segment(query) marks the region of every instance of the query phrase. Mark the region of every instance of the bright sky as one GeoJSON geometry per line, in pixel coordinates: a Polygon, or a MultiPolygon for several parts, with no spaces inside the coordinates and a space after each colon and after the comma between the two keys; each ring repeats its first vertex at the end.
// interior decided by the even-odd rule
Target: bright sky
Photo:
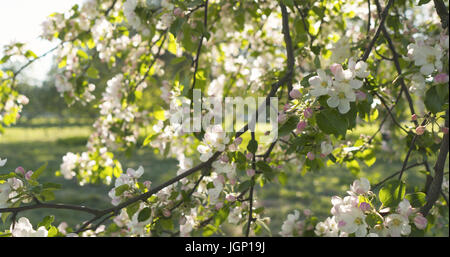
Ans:
{"type": "MultiPolygon", "coordinates": [[[[27,43],[30,49],[35,52],[38,56],[44,53],[58,44],[55,42],[51,43],[45,40],[39,39],[38,37],[42,31],[41,24],[47,16],[54,12],[64,12],[69,9],[75,4],[81,4],[85,0],[0,0],[0,49],[3,49],[3,46],[14,41],[27,43]]],[[[49,55],[37,61],[28,68],[30,68],[26,75],[40,81],[44,80],[46,75],[52,64],[52,55],[49,55]]]]}

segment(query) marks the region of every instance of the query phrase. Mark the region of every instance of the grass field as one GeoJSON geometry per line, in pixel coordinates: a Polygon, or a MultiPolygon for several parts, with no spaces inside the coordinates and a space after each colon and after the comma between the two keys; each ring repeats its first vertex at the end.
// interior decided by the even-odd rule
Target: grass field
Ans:
{"type": "MultiPolygon", "coordinates": [[[[86,185],[82,187],[77,184],[75,180],[65,180],[61,177],[55,177],[55,171],[59,169],[62,158],[67,152],[81,152],[85,150],[85,144],[90,132],[90,127],[87,123],[67,122],[62,125],[55,121],[41,120],[36,122],[7,128],[5,134],[0,135],[0,157],[8,159],[7,165],[0,170],[1,174],[6,172],[5,167],[11,170],[18,166],[22,166],[27,170],[35,170],[43,164],[48,161],[48,168],[39,181],[59,183],[63,185],[62,190],[57,191],[55,202],[76,204],[99,208],[110,207],[110,200],[107,194],[111,187],[104,185],[86,185]]],[[[322,219],[328,217],[331,206],[330,198],[334,195],[344,195],[350,185],[355,178],[345,167],[333,166],[323,170],[301,176],[300,171],[288,173],[288,181],[285,187],[281,187],[277,184],[266,185],[262,188],[256,187],[256,194],[260,204],[266,208],[266,215],[271,217],[270,227],[273,235],[277,235],[288,213],[292,213],[296,209],[302,210],[309,209],[317,216],[322,219]]],[[[157,185],[175,175],[177,168],[177,161],[173,159],[163,159],[154,155],[149,148],[138,149],[131,159],[121,155],[118,158],[124,168],[143,166],[145,170],[144,178],[152,180],[153,185],[157,185]]],[[[401,158],[390,158],[391,154],[386,154],[385,158],[379,158],[371,168],[365,167],[358,176],[366,176],[373,184],[401,169],[401,158]]],[[[24,213],[33,222],[37,222],[50,213],[55,215],[56,225],[63,220],[72,225],[88,219],[90,215],[74,212],[42,209],[29,211],[24,213]]],[[[424,175],[418,172],[419,168],[409,170],[404,176],[412,186],[422,186],[424,175]]],[[[224,230],[232,235],[239,235],[241,230],[225,226],[224,230]]],[[[366,127],[354,134],[373,133],[374,128],[366,127]]],[[[448,236],[448,227],[442,232],[448,236]]]]}

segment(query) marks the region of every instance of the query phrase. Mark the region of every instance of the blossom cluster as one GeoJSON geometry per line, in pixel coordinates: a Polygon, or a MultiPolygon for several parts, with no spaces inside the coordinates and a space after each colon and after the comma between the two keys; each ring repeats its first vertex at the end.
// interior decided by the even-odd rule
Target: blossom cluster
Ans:
{"type": "Polygon", "coordinates": [[[448,68],[449,36],[443,33],[442,33],[438,39],[431,38],[427,40],[421,37],[419,37],[412,43],[407,46],[407,55],[404,59],[413,63],[421,71],[407,76],[412,82],[411,90],[418,93],[419,95],[423,95],[423,93],[426,89],[426,84],[430,82],[434,84],[443,84],[448,83],[449,79],[448,72],[445,68],[445,62],[448,68]]]}
{"type": "Polygon", "coordinates": [[[317,236],[342,237],[353,235],[359,237],[383,237],[388,236],[392,237],[407,236],[411,233],[411,229],[412,223],[418,229],[425,229],[427,225],[427,219],[415,209],[411,205],[409,201],[405,198],[399,203],[397,207],[391,211],[385,209],[377,210],[374,205],[374,201],[368,200],[374,198],[374,194],[370,190],[370,183],[365,177],[354,181],[350,187],[350,191],[347,191],[348,195],[343,198],[336,196],[332,197],[331,201],[333,206],[331,210],[332,217],[327,218],[326,220],[317,224],[315,228],[315,233],[317,236]]]}
{"type": "MultiPolygon", "coordinates": [[[[16,206],[21,203],[29,203],[33,199],[31,194],[28,193],[30,187],[30,183],[32,179],[33,171],[30,170],[26,172],[23,167],[20,166],[16,168],[14,173],[3,180],[0,177],[0,208],[6,208],[16,206]]],[[[1,160],[0,158],[0,167],[6,164],[7,159],[1,160]]]]}
{"type": "Polygon", "coordinates": [[[138,0],[126,0],[123,6],[123,11],[128,23],[137,31],[143,34],[144,36],[150,34],[150,31],[147,23],[154,20],[149,21],[142,19],[136,11],[136,7],[146,8],[161,15],[157,21],[158,23],[158,28],[163,29],[169,28],[171,24],[175,19],[175,13],[181,12],[181,10],[174,11],[174,6],[170,0],[152,0],[148,1],[138,0]]]}
{"type": "Polygon", "coordinates": [[[279,234],[284,237],[289,237],[304,236],[305,232],[306,231],[310,231],[314,228],[312,224],[311,225],[311,220],[307,219],[311,217],[311,211],[307,209],[303,211],[303,212],[306,218],[306,219],[301,220],[300,217],[300,213],[298,210],[294,210],[294,214],[288,214],[287,219],[283,222],[280,233],[279,234]]]}
{"type": "Polygon", "coordinates": [[[311,88],[309,92],[312,96],[317,97],[328,95],[327,103],[329,107],[333,108],[337,107],[340,113],[344,114],[350,111],[350,102],[353,102],[357,100],[357,91],[356,90],[362,87],[363,83],[362,79],[366,78],[369,74],[367,70],[368,66],[364,61],[355,61],[351,57],[348,62],[348,68],[344,69],[341,64],[334,64],[329,67],[333,76],[334,77],[329,76],[324,70],[317,70],[317,75],[308,79],[311,88]]]}

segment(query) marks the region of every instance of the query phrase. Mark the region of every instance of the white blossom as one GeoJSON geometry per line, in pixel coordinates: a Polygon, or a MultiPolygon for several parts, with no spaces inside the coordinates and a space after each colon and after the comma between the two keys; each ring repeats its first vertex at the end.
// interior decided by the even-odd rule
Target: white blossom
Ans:
{"type": "Polygon", "coordinates": [[[37,231],[33,229],[32,225],[27,218],[23,217],[22,217],[15,223],[14,227],[13,224],[12,224],[10,229],[13,237],[47,237],[48,233],[48,231],[43,226],[39,227],[37,231]]]}
{"type": "Polygon", "coordinates": [[[389,214],[391,215],[387,216],[385,221],[386,227],[390,236],[394,237],[398,237],[402,235],[409,235],[411,232],[411,226],[409,225],[409,221],[405,216],[398,214],[389,214]]]}

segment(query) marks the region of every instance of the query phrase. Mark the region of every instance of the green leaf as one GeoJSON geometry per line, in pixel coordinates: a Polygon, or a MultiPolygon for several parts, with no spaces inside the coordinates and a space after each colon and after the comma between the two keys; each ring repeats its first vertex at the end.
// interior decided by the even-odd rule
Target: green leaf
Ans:
{"type": "Polygon", "coordinates": [[[126,210],[129,217],[133,217],[133,216],[139,209],[140,203],[138,202],[136,202],[132,204],[127,207],[126,210]]]}
{"type": "Polygon", "coordinates": [[[422,192],[417,192],[415,193],[407,194],[405,197],[410,203],[413,208],[419,208],[425,205],[426,201],[426,194],[422,192]]]}
{"type": "Polygon", "coordinates": [[[54,190],[61,189],[62,186],[60,184],[48,182],[49,183],[44,183],[43,185],[43,189],[54,190]]]}
{"type": "Polygon", "coordinates": [[[300,83],[301,85],[302,86],[306,88],[310,86],[309,82],[309,78],[310,78],[316,75],[316,73],[312,73],[308,75],[302,79],[300,83]]]}
{"type": "Polygon", "coordinates": [[[365,220],[367,224],[371,227],[374,227],[375,225],[383,223],[383,219],[378,215],[374,213],[370,213],[366,216],[365,220]]]}
{"type": "Polygon", "coordinates": [[[187,60],[185,56],[180,56],[182,57],[177,57],[172,59],[170,63],[171,65],[175,65],[185,61],[187,60]]]}
{"type": "Polygon", "coordinates": [[[239,192],[243,192],[248,189],[249,189],[252,183],[251,180],[247,180],[239,184],[238,189],[239,192]]]}
{"type": "Polygon", "coordinates": [[[263,161],[258,161],[256,164],[257,167],[265,173],[268,172],[272,172],[272,168],[267,163],[263,161]]]}
{"type": "Polygon", "coordinates": [[[14,172],[10,172],[9,174],[4,174],[0,175],[0,180],[6,180],[10,178],[16,177],[18,175],[14,172]]]}
{"type": "Polygon", "coordinates": [[[272,233],[270,229],[267,225],[268,224],[266,224],[262,221],[258,219],[256,220],[256,224],[260,225],[260,226],[266,230],[269,234],[269,236],[272,236],[272,233]]]}
{"type": "Polygon", "coordinates": [[[47,162],[39,168],[31,175],[31,179],[36,180],[43,172],[46,168],[48,164],[48,162],[47,162]]]}
{"type": "Polygon", "coordinates": [[[320,69],[321,67],[321,63],[318,55],[316,55],[314,59],[314,64],[316,69],[320,69]]]}
{"type": "Polygon", "coordinates": [[[337,111],[334,109],[327,109],[320,112],[316,115],[316,120],[319,127],[323,132],[329,134],[333,134],[337,136],[341,135],[345,136],[347,128],[348,128],[348,122],[346,118],[337,111]]]}
{"type": "Polygon", "coordinates": [[[95,68],[93,67],[89,67],[87,71],[86,72],[86,73],[89,78],[96,79],[100,78],[99,73],[99,71],[95,68]]]}
{"type": "Polygon", "coordinates": [[[257,150],[258,146],[258,142],[256,140],[252,139],[251,139],[248,144],[247,146],[247,150],[252,153],[255,154],[257,150]]]}
{"type": "Polygon", "coordinates": [[[42,226],[46,228],[47,229],[49,229],[51,225],[54,221],[55,216],[47,216],[45,217],[44,217],[43,221],[38,224],[37,227],[41,227],[42,226]]]}
{"type": "Polygon", "coordinates": [[[77,55],[81,58],[84,59],[88,59],[88,57],[89,57],[87,53],[80,49],[77,51],[77,55]]]}
{"type": "Polygon", "coordinates": [[[229,214],[229,209],[227,208],[221,208],[217,213],[215,217],[215,226],[219,226],[220,225],[224,222],[225,222],[229,214]]]}
{"type": "Polygon", "coordinates": [[[46,236],[50,237],[54,237],[58,234],[58,230],[55,226],[51,226],[49,230],[48,231],[48,235],[46,236]]]}
{"type": "Polygon", "coordinates": [[[431,0],[420,0],[418,3],[419,6],[422,5],[429,3],[431,0]]]}
{"type": "Polygon", "coordinates": [[[55,199],[55,195],[53,191],[46,189],[48,190],[44,190],[40,193],[41,197],[43,197],[45,201],[51,201],[55,199]]]}
{"type": "Polygon", "coordinates": [[[160,222],[163,228],[170,231],[174,229],[174,225],[172,219],[161,219],[160,222]]]}
{"type": "Polygon", "coordinates": [[[425,96],[425,100],[424,103],[428,110],[435,114],[441,111],[443,106],[444,102],[439,95],[437,91],[435,86],[428,89],[425,96]]]}
{"type": "Polygon", "coordinates": [[[67,56],[64,56],[62,60],[58,63],[58,69],[60,69],[64,68],[67,64],[67,56]]]}
{"type": "Polygon", "coordinates": [[[445,103],[447,100],[448,102],[449,86],[447,83],[443,83],[435,86],[436,90],[437,93],[443,103],[445,103]]]}
{"type": "Polygon", "coordinates": [[[296,128],[299,121],[299,117],[295,116],[290,116],[286,122],[279,128],[278,132],[278,136],[281,137],[282,137],[289,134],[290,133],[296,128]]]}
{"type": "Polygon", "coordinates": [[[347,161],[346,165],[348,169],[349,169],[352,174],[356,176],[360,171],[360,166],[358,162],[359,161],[353,160],[351,161],[347,161]]]}
{"type": "Polygon", "coordinates": [[[138,217],[138,222],[142,222],[148,220],[150,217],[151,213],[151,209],[148,207],[147,207],[143,209],[139,212],[138,217]]]}
{"type": "Polygon", "coordinates": [[[242,164],[246,163],[246,159],[245,155],[241,152],[236,152],[235,161],[240,164],[242,164]]]}
{"type": "Polygon", "coordinates": [[[406,185],[401,181],[391,181],[381,188],[379,192],[379,198],[381,202],[382,202],[384,207],[397,207],[397,206],[404,197],[405,195],[406,189],[406,185]]]}
{"type": "Polygon", "coordinates": [[[30,58],[30,57],[37,58],[37,56],[33,51],[29,50],[27,50],[25,54],[25,57],[30,58]]]}
{"type": "Polygon", "coordinates": [[[281,0],[281,2],[285,5],[289,7],[293,7],[294,3],[294,0],[281,0]]]}
{"type": "Polygon", "coordinates": [[[118,196],[122,195],[125,191],[129,189],[129,185],[128,184],[124,184],[120,186],[115,189],[115,195],[118,196]]]}

